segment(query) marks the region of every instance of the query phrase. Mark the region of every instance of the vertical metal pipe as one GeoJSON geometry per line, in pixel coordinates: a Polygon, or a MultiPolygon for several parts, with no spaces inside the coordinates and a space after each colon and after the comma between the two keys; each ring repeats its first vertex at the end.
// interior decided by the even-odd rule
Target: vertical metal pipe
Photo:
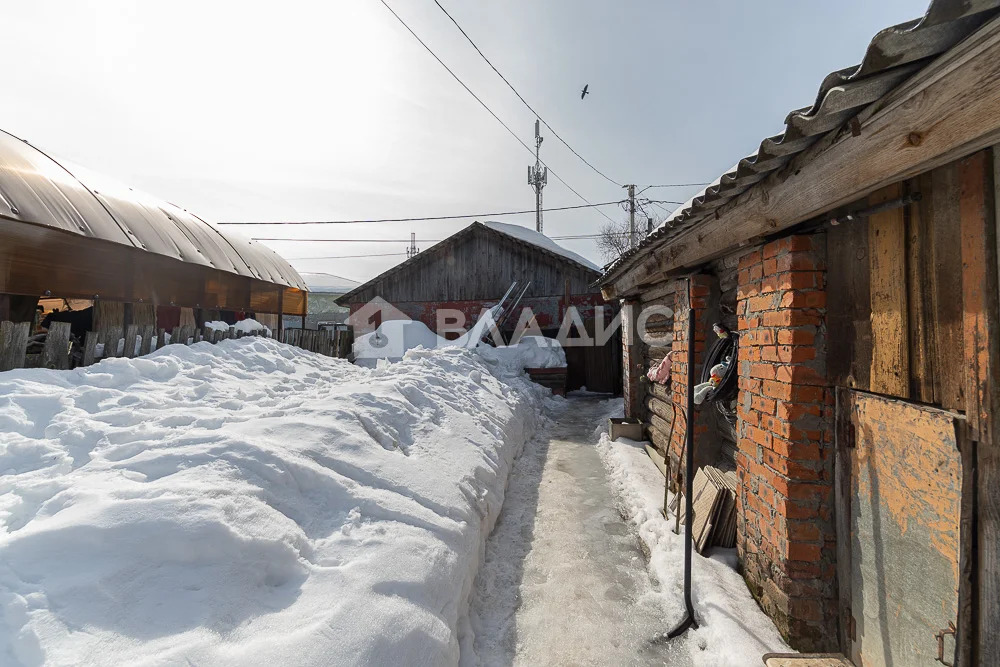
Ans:
{"type": "Polygon", "coordinates": [[[672,639],[682,634],[691,627],[697,628],[691,595],[693,535],[693,501],[692,486],[694,471],[693,449],[694,443],[694,391],[695,359],[695,335],[696,331],[694,309],[691,305],[691,282],[688,278],[688,289],[689,305],[688,320],[687,389],[685,439],[685,448],[687,452],[684,483],[685,491],[685,512],[684,593],[686,616],[682,622],[667,634],[667,639],[672,639]]]}

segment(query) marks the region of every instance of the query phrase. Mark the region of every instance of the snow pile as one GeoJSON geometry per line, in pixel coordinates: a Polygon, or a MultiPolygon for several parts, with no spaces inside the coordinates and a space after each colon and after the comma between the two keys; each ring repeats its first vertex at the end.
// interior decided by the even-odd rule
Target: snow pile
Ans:
{"type": "Polygon", "coordinates": [[[233,326],[223,321],[209,321],[204,323],[203,328],[205,330],[229,331],[230,327],[234,327],[237,332],[248,333],[253,333],[259,331],[265,331],[269,336],[271,332],[269,328],[253,318],[248,318],[236,322],[233,326]]]}
{"type": "MultiPolygon", "coordinates": [[[[761,655],[768,652],[793,652],[784,642],[771,621],[756,604],[742,578],[735,570],[735,550],[715,548],[709,558],[693,553],[692,574],[692,598],[700,628],[687,632],[688,646],[695,665],[761,665],[761,655]]],[[[661,593],[675,615],[664,624],[667,629],[683,618],[683,576],[684,546],[683,525],[679,535],[673,533],[674,519],[665,520],[661,513],[664,497],[664,478],[645,452],[643,444],[622,438],[611,442],[605,427],[597,445],[625,514],[651,553],[648,566],[652,575],[661,582],[661,593]]],[[[608,400],[609,416],[621,414],[622,399],[608,400]]]]}
{"type": "Polygon", "coordinates": [[[565,351],[557,340],[538,336],[523,336],[516,346],[489,347],[481,344],[476,351],[490,364],[496,365],[500,370],[500,374],[505,377],[521,375],[526,368],[562,368],[567,366],[565,351]]]}
{"type": "Polygon", "coordinates": [[[441,348],[455,344],[436,334],[420,321],[410,320],[390,320],[383,323],[373,332],[357,337],[354,342],[354,355],[357,360],[390,359],[394,361],[402,358],[407,351],[422,348],[430,350],[441,348]]]}
{"type": "Polygon", "coordinates": [[[469,350],[412,351],[400,362],[371,370],[253,336],[214,345],[171,346],[137,359],[116,358],[74,371],[16,370],[0,377],[0,664],[203,664],[207,665],[454,664],[468,635],[467,604],[486,539],[499,511],[511,462],[537,425],[545,393],[522,378],[501,382],[469,350]]]}
{"type": "Polygon", "coordinates": [[[374,366],[373,360],[383,359],[394,361],[402,358],[407,351],[418,349],[445,349],[450,347],[473,348],[488,364],[499,369],[500,376],[509,377],[521,375],[526,368],[558,368],[567,366],[565,351],[557,340],[538,336],[523,336],[515,346],[503,346],[493,347],[479,341],[486,326],[493,320],[484,315],[471,330],[458,339],[451,341],[437,335],[420,321],[394,320],[382,323],[377,330],[359,337],[354,342],[355,359],[363,365],[374,366]]]}

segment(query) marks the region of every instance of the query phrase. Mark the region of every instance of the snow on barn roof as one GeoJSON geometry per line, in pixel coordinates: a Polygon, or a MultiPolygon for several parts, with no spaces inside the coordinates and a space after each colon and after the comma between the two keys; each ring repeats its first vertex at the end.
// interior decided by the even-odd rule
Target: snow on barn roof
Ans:
{"type": "MultiPolygon", "coordinates": [[[[859,65],[832,72],[823,79],[813,105],[789,112],[784,121],[785,127],[782,133],[764,139],[755,153],[743,158],[704,189],[679,207],[656,229],[640,241],[638,245],[607,265],[599,283],[607,285],[655,248],[669,242],[682,232],[716,215],[720,208],[786,165],[829,133],[842,127],[862,109],[878,101],[924,67],[929,59],[945,52],[967,37],[993,17],[1000,6],[1000,0],[932,0],[923,17],[883,29],[873,37],[859,65]]],[[[734,114],[730,121],[739,122],[742,117],[734,114]]],[[[780,77],[772,77],[772,83],[781,81],[780,77]]]]}
{"type": "Polygon", "coordinates": [[[599,271],[600,267],[578,254],[564,248],[545,235],[525,227],[511,224],[485,220],[482,224],[494,230],[562,256],[593,270],[599,271]]]}
{"type": "Polygon", "coordinates": [[[65,161],[58,161],[27,142],[0,130],[0,218],[54,229],[91,239],[111,242],[134,250],[143,251],[197,265],[274,284],[305,290],[306,286],[294,268],[273,250],[232,232],[225,232],[189,211],[134,189],[105,176],[65,161]]]}

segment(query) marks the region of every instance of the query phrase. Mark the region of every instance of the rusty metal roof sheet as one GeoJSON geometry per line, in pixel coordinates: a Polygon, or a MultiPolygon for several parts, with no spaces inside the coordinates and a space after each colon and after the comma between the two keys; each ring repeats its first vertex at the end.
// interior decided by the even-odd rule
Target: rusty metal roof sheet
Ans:
{"type": "Polygon", "coordinates": [[[65,162],[58,162],[30,144],[0,130],[0,217],[59,229],[86,237],[110,241],[165,256],[280,285],[306,290],[306,285],[295,269],[271,249],[232,233],[223,231],[188,211],[126,186],[82,167],[65,162]]]}
{"type": "Polygon", "coordinates": [[[859,65],[833,72],[825,77],[812,106],[790,112],[784,120],[785,129],[781,134],[764,139],[755,153],[746,157],[691,199],[677,208],[663,224],[648,235],[634,248],[606,266],[600,284],[606,284],[648,248],[669,241],[675,234],[696,224],[717,209],[782,167],[830,131],[840,128],[864,107],[880,99],[924,66],[932,58],[943,53],[971,34],[996,14],[1000,6],[1000,0],[933,0],[924,16],[883,30],[875,35],[859,65]]]}

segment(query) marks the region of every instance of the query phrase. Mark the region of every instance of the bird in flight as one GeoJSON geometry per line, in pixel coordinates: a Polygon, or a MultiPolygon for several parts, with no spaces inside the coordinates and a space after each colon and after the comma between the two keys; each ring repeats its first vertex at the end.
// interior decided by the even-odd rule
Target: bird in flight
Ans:
{"type": "Polygon", "coordinates": [[[584,99],[588,93],[589,84],[586,84],[582,90],[581,97],[581,99],[584,99]]]}

